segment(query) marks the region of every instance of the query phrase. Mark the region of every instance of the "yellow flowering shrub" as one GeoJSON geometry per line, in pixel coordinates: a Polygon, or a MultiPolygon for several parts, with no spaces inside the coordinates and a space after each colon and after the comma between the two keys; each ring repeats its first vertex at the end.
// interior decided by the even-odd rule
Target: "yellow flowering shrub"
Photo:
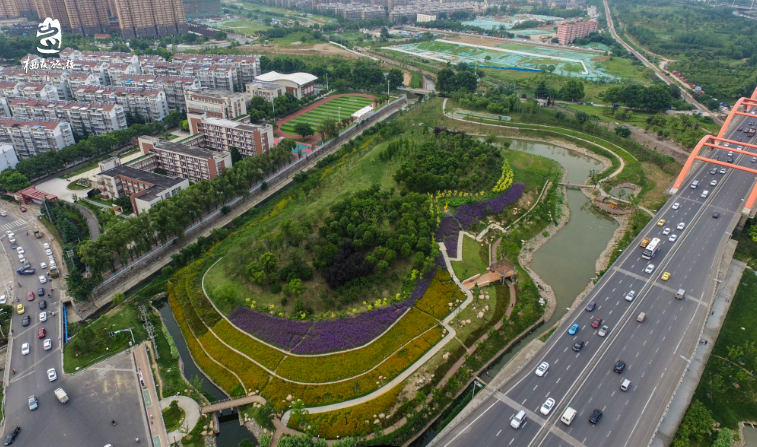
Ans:
{"type": "Polygon", "coordinates": [[[261,343],[232,325],[227,320],[223,319],[212,328],[217,336],[230,346],[257,361],[270,370],[274,371],[285,356],[281,351],[261,343]]]}
{"type": "Polygon", "coordinates": [[[422,298],[416,302],[416,307],[421,310],[430,314],[440,320],[447,316],[457,305],[451,307],[447,304],[459,299],[462,303],[466,298],[464,294],[451,278],[450,274],[446,271],[442,269],[438,269],[431,283],[422,298]]]}

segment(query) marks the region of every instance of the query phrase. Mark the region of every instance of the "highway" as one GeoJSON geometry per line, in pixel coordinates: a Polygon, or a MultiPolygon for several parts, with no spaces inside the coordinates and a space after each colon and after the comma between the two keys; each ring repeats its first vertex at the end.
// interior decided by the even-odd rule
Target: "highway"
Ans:
{"type": "MultiPolygon", "coordinates": [[[[486,399],[462,421],[441,434],[432,446],[608,446],[621,447],[644,446],[649,443],[696,346],[708,313],[722,251],[738,221],[745,201],[755,182],[754,174],[728,168],[724,174],[710,172],[714,165],[703,163],[693,169],[687,182],[665,205],[579,304],[566,317],[542,349],[504,386],[486,399]],[[649,261],[642,258],[641,238],[645,236],[660,238],[662,243],[658,253],[649,261]],[[521,408],[527,412],[527,423],[519,429],[510,428],[510,420],[521,408]],[[590,324],[599,316],[611,330],[603,339],[590,324]],[[561,422],[560,418],[568,406],[578,412],[570,426],[561,422]],[[538,411],[547,398],[556,399],[556,405],[546,417],[538,411]],[[541,362],[549,362],[550,368],[542,378],[533,372],[541,362]],[[596,426],[587,419],[596,408],[604,413],[596,426]],[[571,347],[578,338],[587,344],[580,352],[574,352],[571,347]],[[622,379],[631,379],[632,385],[627,392],[619,390],[622,379]],[[612,370],[619,359],[627,364],[621,374],[612,370]],[[576,322],[581,328],[575,336],[569,335],[568,328],[576,322]],[[686,289],[686,299],[678,300],[674,296],[679,288],[686,289]],[[631,289],[637,293],[631,303],[623,298],[631,289]],[[596,309],[591,312],[583,310],[589,302],[596,302],[596,309]],[[669,242],[666,228],[678,237],[675,242],[669,242]],[[643,272],[649,263],[656,265],[653,274],[643,272]],[[639,323],[636,319],[640,312],[646,312],[646,321],[639,323]],[[695,178],[701,184],[695,189],[688,187],[695,178]],[[660,279],[664,271],[671,275],[667,282],[660,279]],[[675,228],[680,223],[686,224],[682,231],[675,228]],[[710,191],[706,198],[701,196],[704,190],[710,191]],[[666,220],[662,226],[657,225],[660,219],[666,220]],[[715,179],[718,186],[709,185],[715,179]]],[[[738,128],[755,118],[736,115],[724,136],[729,139],[748,138],[738,128]]],[[[750,156],[735,154],[735,164],[756,168],[750,156]]],[[[725,163],[728,149],[713,151],[708,157],[718,156],[725,163]]]]}

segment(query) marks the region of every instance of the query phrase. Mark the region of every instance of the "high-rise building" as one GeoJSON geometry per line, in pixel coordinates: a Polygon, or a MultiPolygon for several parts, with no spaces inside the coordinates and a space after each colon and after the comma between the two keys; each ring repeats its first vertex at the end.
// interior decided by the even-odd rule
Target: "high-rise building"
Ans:
{"type": "Polygon", "coordinates": [[[0,118],[0,143],[11,143],[18,157],[22,159],[29,158],[46,152],[59,150],[75,143],[71,127],[68,122],[40,120],[33,121],[9,118],[0,118]]]}
{"type": "Polygon", "coordinates": [[[0,0],[0,19],[9,19],[19,17],[20,15],[19,7],[16,0],[0,0]]]}
{"type": "Polygon", "coordinates": [[[160,37],[186,33],[188,29],[185,16],[183,0],[115,0],[115,7],[124,39],[160,37]]]}
{"type": "Polygon", "coordinates": [[[592,20],[590,21],[586,21],[569,24],[564,24],[558,25],[557,36],[560,44],[571,43],[573,40],[584,37],[592,33],[597,31],[598,21],[592,20]]]}
{"type": "Polygon", "coordinates": [[[182,0],[187,18],[202,18],[221,15],[221,9],[220,0],[182,0]]]}
{"type": "Polygon", "coordinates": [[[69,32],[71,31],[71,24],[66,7],[63,0],[31,0],[38,17],[43,18],[47,17],[59,20],[62,30],[69,32]]]}
{"type": "Polygon", "coordinates": [[[91,36],[97,33],[108,33],[110,29],[107,0],[63,0],[69,19],[72,32],[84,35],[91,36]]]}

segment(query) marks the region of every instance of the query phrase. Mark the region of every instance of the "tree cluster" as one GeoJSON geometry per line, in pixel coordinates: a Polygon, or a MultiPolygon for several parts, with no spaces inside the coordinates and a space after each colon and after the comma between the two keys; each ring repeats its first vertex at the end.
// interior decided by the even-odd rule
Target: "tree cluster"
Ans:
{"type": "Polygon", "coordinates": [[[355,89],[382,92],[386,91],[386,78],[380,64],[365,59],[353,60],[346,60],[342,58],[319,58],[317,62],[307,62],[301,58],[286,56],[260,56],[261,72],[275,71],[283,73],[308,72],[318,77],[317,82],[325,85],[327,76],[330,89],[355,89]]]}
{"type": "Polygon", "coordinates": [[[479,78],[472,67],[468,67],[467,64],[461,62],[455,66],[456,72],[448,67],[441,70],[437,75],[437,81],[436,86],[439,91],[447,94],[458,91],[472,93],[476,91],[479,78]]]}
{"type": "Polygon", "coordinates": [[[646,110],[652,112],[659,112],[667,109],[672,105],[673,99],[671,88],[667,85],[662,83],[658,83],[647,87],[640,84],[626,84],[611,86],[604,93],[603,99],[606,103],[615,104],[622,104],[632,109],[646,110]]]}

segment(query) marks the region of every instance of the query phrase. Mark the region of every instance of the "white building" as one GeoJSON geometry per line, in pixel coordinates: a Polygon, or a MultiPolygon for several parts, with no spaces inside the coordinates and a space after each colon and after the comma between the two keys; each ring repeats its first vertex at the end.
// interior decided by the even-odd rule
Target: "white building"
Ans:
{"type": "Polygon", "coordinates": [[[75,99],[80,102],[109,102],[121,105],[125,110],[129,110],[133,113],[139,112],[140,115],[153,121],[162,120],[169,112],[169,108],[165,93],[159,90],[121,88],[105,87],[81,87],[72,92],[75,99]]]}
{"type": "Polygon", "coordinates": [[[418,14],[417,15],[416,22],[419,23],[435,21],[437,20],[437,15],[435,14],[424,14],[420,13],[418,14]]]}
{"type": "Polygon", "coordinates": [[[19,161],[16,153],[12,144],[8,143],[0,143],[0,172],[1,172],[7,169],[13,169],[17,165],[19,161]]]}
{"type": "MultiPolygon", "coordinates": [[[[247,84],[247,90],[249,94],[255,95],[256,84],[263,83],[276,84],[284,89],[284,93],[288,92],[295,96],[295,98],[300,99],[305,96],[315,94],[314,83],[317,77],[308,73],[302,73],[282,74],[272,71],[256,77],[255,82],[247,84]]],[[[261,93],[257,96],[263,96],[261,93]]]]}
{"type": "Polygon", "coordinates": [[[19,159],[23,159],[38,155],[46,152],[59,150],[75,143],[71,127],[68,122],[40,120],[28,120],[5,118],[0,118],[0,143],[11,143],[19,159]]]}
{"type": "Polygon", "coordinates": [[[58,94],[58,90],[50,84],[25,84],[24,85],[20,85],[18,89],[21,96],[25,98],[55,101],[61,99],[58,94]]]}

